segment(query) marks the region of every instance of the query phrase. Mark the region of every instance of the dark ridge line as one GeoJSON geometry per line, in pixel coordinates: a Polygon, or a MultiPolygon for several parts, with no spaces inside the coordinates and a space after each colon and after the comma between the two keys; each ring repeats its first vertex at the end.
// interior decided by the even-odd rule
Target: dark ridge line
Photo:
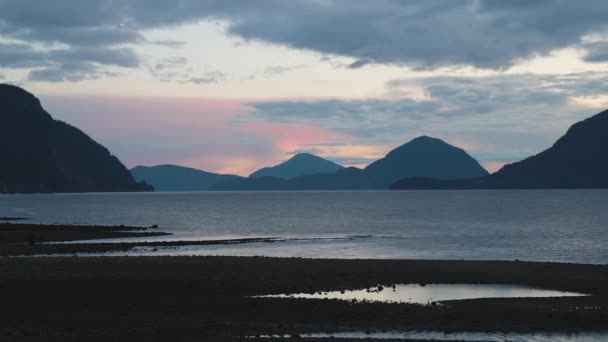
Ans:
{"type": "Polygon", "coordinates": [[[16,221],[29,220],[29,218],[21,217],[0,217],[0,221],[16,221]]]}

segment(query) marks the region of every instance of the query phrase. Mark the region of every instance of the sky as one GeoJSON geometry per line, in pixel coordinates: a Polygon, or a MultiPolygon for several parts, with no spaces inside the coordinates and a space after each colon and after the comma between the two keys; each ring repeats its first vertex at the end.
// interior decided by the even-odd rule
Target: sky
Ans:
{"type": "Polygon", "coordinates": [[[18,84],[36,95],[54,117],[79,127],[118,156],[129,168],[138,165],[177,164],[217,172],[247,175],[259,168],[281,162],[300,152],[313,153],[344,165],[362,167],[385,155],[388,151],[420,135],[431,135],[466,150],[490,171],[546,149],[575,122],[608,108],[608,2],[604,0],[289,0],[88,0],[1,0],[0,5],[0,82],[18,84]]]}

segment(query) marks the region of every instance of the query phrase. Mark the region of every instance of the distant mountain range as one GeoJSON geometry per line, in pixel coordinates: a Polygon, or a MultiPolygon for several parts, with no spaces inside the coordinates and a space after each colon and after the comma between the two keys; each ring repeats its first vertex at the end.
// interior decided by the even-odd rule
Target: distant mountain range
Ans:
{"type": "Polygon", "coordinates": [[[80,130],[63,122],[55,120],[44,110],[36,97],[21,88],[0,83],[0,153],[2,160],[0,168],[0,193],[39,193],[62,192],[108,192],[153,190],[150,186],[136,182],[123,164],[104,147],[96,142],[80,130]]]}
{"type": "Polygon", "coordinates": [[[549,149],[519,162],[507,165],[491,176],[478,162],[463,150],[438,139],[425,136],[419,137],[391,151],[384,157],[361,169],[352,167],[346,168],[323,158],[306,153],[301,153],[278,165],[261,169],[246,177],[218,174],[175,165],[139,166],[129,172],[120,161],[106,149],[77,128],[53,119],[42,107],[38,99],[23,89],[12,85],[0,84],[0,151],[3,160],[0,169],[0,193],[152,191],[151,183],[161,191],[234,190],[347,190],[370,189],[493,189],[608,188],[608,110],[575,124],[549,149]]]}
{"type": "Polygon", "coordinates": [[[176,165],[140,166],[131,169],[131,173],[136,180],[143,181],[154,186],[157,191],[194,191],[217,190],[260,190],[279,189],[284,181],[298,176],[313,174],[327,170],[334,172],[344,167],[320,157],[305,153],[301,153],[276,166],[263,168],[255,172],[248,178],[235,175],[219,174],[176,165]],[[265,174],[272,174],[277,176],[265,176],[265,174]]]}
{"type": "Polygon", "coordinates": [[[550,148],[536,155],[515,163],[507,165],[494,174],[467,180],[449,181],[426,178],[407,178],[397,181],[391,188],[396,189],[545,189],[608,188],[608,109],[594,116],[575,124],[550,148]]]}
{"type": "Polygon", "coordinates": [[[287,179],[276,177],[252,177],[219,183],[211,187],[212,190],[232,191],[237,190],[328,190],[387,189],[396,181],[405,177],[429,177],[441,179],[463,179],[483,176],[488,174],[478,162],[463,150],[448,144],[439,139],[424,136],[415,139],[389,152],[386,156],[363,169],[353,168],[339,168],[336,172],[315,173],[287,179]]]}
{"type": "Polygon", "coordinates": [[[236,180],[242,178],[241,176],[220,174],[208,172],[192,168],[174,165],[160,165],[151,167],[143,166],[137,166],[130,171],[136,181],[143,181],[154,186],[155,190],[160,191],[202,191],[209,190],[210,187],[220,182],[236,180]]]}
{"type": "Polygon", "coordinates": [[[333,173],[343,168],[342,166],[320,157],[307,153],[298,153],[290,159],[282,163],[272,167],[266,167],[254,172],[249,176],[250,178],[269,177],[274,177],[284,179],[291,179],[296,177],[319,173],[333,173]]]}

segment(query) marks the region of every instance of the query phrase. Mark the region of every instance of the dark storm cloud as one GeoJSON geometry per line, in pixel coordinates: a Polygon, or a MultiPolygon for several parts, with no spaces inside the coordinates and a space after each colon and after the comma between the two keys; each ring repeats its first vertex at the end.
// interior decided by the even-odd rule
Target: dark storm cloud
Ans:
{"type": "MultiPolygon", "coordinates": [[[[124,51],[110,48],[126,44],[131,45],[146,42],[141,32],[146,29],[166,27],[207,19],[226,21],[228,34],[248,40],[256,40],[334,55],[348,56],[357,59],[348,67],[355,68],[372,63],[404,64],[423,69],[449,65],[471,65],[476,67],[497,69],[510,66],[519,59],[570,46],[581,46],[581,37],[593,33],[605,33],[608,27],[608,2],[601,0],[574,1],[568,0],[503,1],[499,0],[449,0],[415,1],[379,0],[370,1],[334,0],[266,0],[252,1],[184,0],[176,2],[155,0],[106,0],[92,1],[70,0],[45,1],[27,0],[2,0],[0,4],[0,31],[2,36],[27,42],[66,44],[69,49],[81,49],[87,46],[106,48],[98,53],[118,55],[103,60],[125,58],[124,51]]],[[[589,46],[588,61],[605,60],[605,46],[589,46]]],[[[83,54],[81,62],[99,63],[101,58],[83,54]]],[[[139,64],[131,51],[130,62],[115,65],[133,67],[139,64]]],[[[59,66],[65,61],[58,55],[50,57],[59,66]]],[[[180,46],[179,42],[155,42],[171,46],[180,46]]]]}

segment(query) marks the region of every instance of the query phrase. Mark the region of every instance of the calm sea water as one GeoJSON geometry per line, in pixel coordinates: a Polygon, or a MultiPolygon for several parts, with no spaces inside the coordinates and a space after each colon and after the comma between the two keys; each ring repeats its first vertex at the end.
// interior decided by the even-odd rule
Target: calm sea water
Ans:
{"type": "Polygon", "coordinates": [[[119,224],[149,226],[154,224],[175,235],[165,239],[212,239],[242,237],[277,237],[289,239],[285,242],[244,244],[225,246],[202,246],[152,251],[142,250],[136,253],[293,256],[312,257],[370,258],[489,259],[608,263],[608,191],[551,190],[547,191],[428,191],[282,192],[223,192],[23,195],[0,195],[0,216],[26,216],[34,222],[115,225],[119,224]]]}

